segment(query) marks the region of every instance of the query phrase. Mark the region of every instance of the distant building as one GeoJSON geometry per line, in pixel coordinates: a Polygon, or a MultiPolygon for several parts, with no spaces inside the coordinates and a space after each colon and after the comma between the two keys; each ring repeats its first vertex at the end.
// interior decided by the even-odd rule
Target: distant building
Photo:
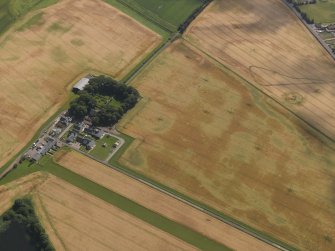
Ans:
{"type": "Polygon", "coordinates": [[[52,138],[49,138],[49,136],[46,140],[47,144],[44,146],[29,158],[34,161],[38,161],[40,158],[48,152],[56,145],[57,141],[52,138]]]}
{"type": "Polygon", "coordinates": [[[91,128],[86,128],[85,131],[86,132],[92,136],[97,139],[101,139],[104,135],[105,134],[103,130],[102,129],[90,127],[91,128]]]}
{"type": "Polygon", "coordinates": [[[76,123],[73,128],[76,132],[80,132],[79,133],[83,131],[85,126],[84,122],[78,122],[80,123],[76,123]]]}
{"type": "Polygon", "coordinates": [[[95,141],[91,140],[86,146],[86,149],[89,150],[93,149],[96,145],[95,141]]]}
{"type": "Polygon", "coordinates": [[[73,87],[73,92],[77,93],[78,92],[84,90],[85,86],[87,86],[88,85],[91,78],[91,76],[87,76],[83,78],[78,81],[73,87]]]}
{"type": "Polygon", "coordinates": [[[89,150],[93,149],[96,145],[96,142],[93,140],[86,138],[84,138],[81,143],[84,147],[85,146],[86,149],[89,150]]]}
{"type": "Polygon", "coordinates": [[[328,25],[326,29],[326,31],[331,32],[335,32],[335,24],[330,24],[332,25],[328,25]]]}
{"type": "Polygon", "coordinates": [[[54,130],[53,128],[49,134],[50,136],[54,137],[59,135],[62,131],[62,129],[60,128],[54,128],[54,130]]]}
{"type": "Polygon", "coordinates": [[[70,132],[66,140],[67,143],[70,143],[74,142],[77,136],[77,133],[73,131],[71,132],[70,132]]]}
{"type": "Polygon", "coordinates": [[[56,127],[63,128],[68,126],[71,121],[71,118],[70,117],[62,116],[61,116],[57,124],[56,123],[56,127]]]}

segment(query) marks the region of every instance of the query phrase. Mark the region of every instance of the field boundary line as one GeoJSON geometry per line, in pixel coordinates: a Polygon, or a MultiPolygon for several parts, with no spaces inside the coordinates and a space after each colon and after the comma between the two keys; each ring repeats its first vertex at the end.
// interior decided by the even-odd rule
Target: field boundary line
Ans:
{"type": "MultiPolygon", "coordinates": [[[[189,227],[174,221],[130,199],[110,189],[74,172],[67,168],[62,166],[53,160],[52,156],[48,156],[47,159],[44,159],[44,163],[40,164],[42,168],[46,168],[48,173],[59,178],[65,182],[70,184],[88,193],[89,194],[106,202],[145,222],[190,244],[203,250],[232,250],[223,243],[217,241],[210,238],[205,235],[198,232],[189,227]],[[207,244],[214,245],[204,249],[204,244],[201,240],[192,238],[188,235],[192,232],[193,237],[203,238],[202,240],[207,242],[207,244]],[[179,228],[176,230],[171,226],[179,228]],[[105,192],[109,193],[107,197],[105,192]],[[87,185],[91,186],[87,189],[87,185]],[[153,221],[157,219],[157,222],[153,221]]],[[[97,161],[107,167],[102,161],[97,161]]],[[[76,151],[81,154],[81,151],[76,151]]],[[[70,148],[64,148],[71,150],[70,148]]]]}
{"type": "Polygon", "coordinates": [[[237,77],[244,81],[269,98],[282,107],[291,114],[299,120],[303,122],[311,128],[320,134],[322,134],[317,136],[323,136],[325,139],[318,137],[318,139],[322,141],[324,143],[330,148],[334,150],[335,150],[335,148],[329,145],[325,140],[326,139],[328,140],[332,143],[335,143],[335,138],[332,138],[334,137],[328,135],[320,129],[310,123],[305,119],[299,115],[291,108],[290,108],[274,97],[273,97],[267,93],[256,83],[254,83],[249,80],[248,80],[237,72],[233,70],[227,66],[223,63],[216,59],[212,56],[197,46],[188,39],[184,37],[182,39],[195,49],[205,55],[217,64],[224,68],[230,72],[237,77]]]}
{"type": "Polygon", "coordinates": [[[39,204],[41,208],[41,210],[49,224],[55,235],[56,236],[63,247],[65,251],[68,251],[68,249],[65,244],[61,237],[60,236],[51,219],[50,216],[47,211],[39,193],[40,192],[37,192],[32,196],[35,197],[39,204]]]}
{"type": "MultiPolygon", "coordinates": [[[[243,222],[242,224],[236,220],[230,219],[230,217],[225,215],[221,212],[217,213],[207,205],[203,206],[198,202],[179,192],[175,190],[157,182],[126,167],[124,167],[118,163],[118,166],[113,165],[88,154],[77,149],[70,147],[68,144],[67,146],[71,149],[90,158],[91,159],[105,166],[113,169],[125,175],[130,178],[140,182],[145,185],[169,196],[177,200],[218,220],[247,234],[280,250],[285,251],[297,250],[296,248],[292,247],[285,243],[280,244],[278,239],[277,242],[271,240],[264,237],[260,235],[255,231],[250,230],[245,227],[243,222]],[[225,217],[220,216],[224,215],[225,217]]],[[[275,240],[276,239],[270,236],[269,237],[275,240]]]]}

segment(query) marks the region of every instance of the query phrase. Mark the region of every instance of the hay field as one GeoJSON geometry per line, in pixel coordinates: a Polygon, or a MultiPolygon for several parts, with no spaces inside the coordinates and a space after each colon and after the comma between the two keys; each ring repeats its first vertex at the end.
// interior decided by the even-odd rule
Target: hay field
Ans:
{"type": "Polygon", "coordinates": [[[16,181],[14,181],[8,184],[0,186],[0,215],[2,214],[11,207],[14,200],[18,198],[22,197],[32,192],[47,179],[46,175],[38,172],[37,173],[31,174],[16,181]]]}
{"type": "Polygon", "coordinates": [[[248,250],[252,251],[265,250],[275,250],[274,248],[230,226],[179,201],[156,190],[151,188],[144,184],[128,177],[81,154],[74,152],[64,152],[58,152],[55,158],[57,163],[70,170],[95,182],[143,206],[168,218],[174,221],[187,226],[198,232],[235,250],[248,250]]]}
{"type": "Polygon", "coordinates": [[[255,228],[293,245],[310,250],[334,250],[335,244],[335,211],[334,196],[335,158],[334,145],[326,145],[305,131],[299,122],[274,101],[258,91],[250,85],[235,78],[227,71],[216,66],[200,53],[193,50],[184,43],[175,43],[165,51],[134,80],[133,84],[146,99],[121,122],[119,129],[135,138],[135,141],[120,159],[121,163],[218,210],[255,228]]]}
{"type": "Polygon", "coordinates": [[[58,238],[63,247],[56,250],[82,250],[84,246],[86,250],[196,250],[195,248],[168,234],[134,217],[111,205],[53,176],[51,176],[43,185],[39,187],[34,197],[39,209],[39,213],[42,214],[42,223],[49,222],[51,228],[47,226],[46,230],[53,244],[58,238]]]}
{"type": "Polygon", "coordinates": [[[102,72],[119,79],[129,72],[148,53],[161,42],[160,36],[154,33],[124,14],[100,0],[63,0],[57,4],[29,15],[22,22],[18,23],[1,39],[0,56],[0,167],[14,154],[26,144],[36,131],[68,98],[70,85],[83,74],[89,72],[102,72]]]}
{"type": "Polygon", "coordinates": [[[53,176],[43,173],[37,172],[13,182],[0,186],[0,215],[12,206],[13,201],[18,198],[28,195],[32,196],[36,212],[51,241],[57,250],[82,250],[84,246],[86,250],[196,250],[194,247],[148,224],[97,198],[53,176]]]}
{"type": "Polygon", "coordinates": [[[305,120],[322,131],[335,140],[335,94],[334,90],[335,80],[335,65],[334,61],[295,15],[286,6],[282,0],[257,0],[253,1],[241,0],[229,0],[225,1],[215,1],[199,17],[188,30],[186,38],[199,48],[261,88],[273,97],[294,111],[305,120]]]}

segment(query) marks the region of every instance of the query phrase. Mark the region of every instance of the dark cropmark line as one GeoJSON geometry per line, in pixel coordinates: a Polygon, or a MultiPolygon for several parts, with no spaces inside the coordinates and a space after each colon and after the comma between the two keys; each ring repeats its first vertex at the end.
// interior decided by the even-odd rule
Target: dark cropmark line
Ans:
{"type": "MultiPolygon", "coordinates": [[[[318,119],[327,123],[325,124],[328,124],[332,126],[330,127],[334,127],[327,121],[323,119],[323,118],[318,115],[318,113],[312,112],[312,110],[308,108],[305,107],[306,106],[302,104],[302,106],[304,106],[306,110],[312,113],[314,116],[320,118],[318,119]]],[[[273,94],[271,95],[275,97],[279,100],[281,100],[280,96],[276,95],[277,94],[273,94]]],[[[312,102],[309,103],[313,106],[314,106],[316,105],[312,102]]],[[[329,132],[328,129],[323,129],[327,131],[327,133],[333,134],[329,132]]],[[[313,99],[318,100],[316,101],[320,102],[320,100],[315,98],[313,99]]],[[[272,93],[272,91],[268,89],[266,90],[272,93]]],[[[225,53],[222,50],[218,49],[219,51],[225,53]]],[[[290,88],[289,90],[291,91],[295,90],[290,88]]],[[[332,110],[330,109],[332,108],[328,107],[329,110],[332,110]]],[[[283,93],[282,89],[281,92],[283,93]]],[[[314,96],[312,95],[311,95],[312,97],[314,96]]],[[[330,116],[332,117],[331,114],[330,116]]],[[[290,87],[289,85],[288,87],[290,87]]],[[[295,87],[294,85],[293,87],[295,87]]],[[[326,97],[325,99],[327,99],[326,97]]],[[[317,110],[319,110],[318,108],[317,110]]],[[[218,42],[219,44],[219,41],[218,42]]]]}
{"type": "MultiPolygon", "coordinates": [[[[315,116],[321,118],[319,119],[325,122],[332,127],[333,127],[329,122],[318,116],[318,114],[314,112],[312,112],[312,110],[305,107],[305,109],[311,112],[315,116]]],[[[243,54],[248,54],[247,52],[238,47],[234,45],[233,45],[236,49],[242,51],[243,54]]],[[[210,40],[212,40],[208,34],[204,35],[206,36],[202,36],[200,37],[205,37],[210,40]]],[[[221,38],[219,41],[215,41],[214,44],[218,44],[219,44],[221,43],[219,42],[223,40],[221,38]]],[[[214,46],[218,51],[225,53],[222,50],[217,47],[214,46]]],[[[223,37],[215,33],[216,37],[222,38],[223,37]]],[[[315,104],[313,102],[309,103],[313,106],[315,106],[315,104]]],[[[313,98],[317,101],[321,103],[319,99],[313,98]]],[[[281,98],[274,94],[273,95],[280,99],[281,98]]],[[[207,27],[206,31],[208,31],[209,26],[205,26],[207,27]]],[[[203,32],[199,30],[198,32],[203,33],[203,32]]],[[[325,130],[329,133],[328,129],[325,130]]],[[[199,39],[199,37],[195,35],[198,39],[199,39]]],[[[301,91],[301,88],[297,87],[295,88],[299,88],[301,91]]],[[[315,96],[311,95],[309,95],[313,97],[315,96]]],[[[216,28],[220,30],[222,29],[216,28]]],[[[247,41],[249,40],[244,39],[247,41]]],[[[233,32],[234,34],[236,33],[234,32],[233,32]]],[[[211,43],[212,45],[213,45],[213,43],[211,43]]],[[[326,99],[328,98],[323,98],[326,99]]],[[[267,73],[266,75],[268,75],[267,73]]],[[[224,38],[223,39],[224,41],[224,38]]]]}
{"type": "MultiPolygon", "coordinates": [[[[238,36],[244,40],[250,42],[252,42],[249,40],[245,38],[252,37],[255,39],[252,40],[255,40],[262,44],[262,41],[254,37],[252,33],[251,32],[250,36],[242,36],[244,35],[238,36]]],[[[281,39],[281,44],[285,44],[288,48],[290,43],[291,44],[294,42],[287,43],[288,40],[289,42],[289,38],[288,38],[284,40],[281,39]]],[[[301,65],[295,65],[299,68],[303,68],[309,64],[311,62],[307,61],[305,64],[301,65]]],[[[240,21],[239,20],[235,18],[230,15],[229,16],[230,18],[236,21],[240,21]]],[[[236,30],[229,29],[236,35],[237,33],[235,32],[236,30]]],[[[263,50],[264,50],[264,46],[266,48],[269,46],[265,45],[260,48],[263,50]]],[[[262,16],[262,20],[265,22],[266,21],[262,16]]],[[[277,29],[280,27],[277,27],[275,25],[273,26],[277,29]]],[[[212,23],[211,22],[211,26],[216,26],[212,23]]],[[[271,47],[270,49],[269,47],[270,51],[267,52],[270,53],[271,53],[271,47]]],[[[238,29],[237,32],[241,33],[238,29]]],[[[217,29],[220,29],[220,27],[217,27],[217,29]]],[[[273,17],[272,14],[271,17],[273,17]]],[[[219,35],[217,34],[216,34],[217,36],[219,35]]],[[[257,46],[257,44],[254,45],[257,46]]],[[[301,46],[300,46],[301,48],[303,47],[301,46]]],[[[282,55],[283,57],[285,56],[283,55],[282,55]]],[[[241,48],[236,48],[239,49],[241,48]]],[[[230,24],[231,26],[231,23],[230,24]]],[[[252,27],[251,28],[252,30],[252,27]]],[[[285,65],[285,62],[284,63],[285,65]]]]}

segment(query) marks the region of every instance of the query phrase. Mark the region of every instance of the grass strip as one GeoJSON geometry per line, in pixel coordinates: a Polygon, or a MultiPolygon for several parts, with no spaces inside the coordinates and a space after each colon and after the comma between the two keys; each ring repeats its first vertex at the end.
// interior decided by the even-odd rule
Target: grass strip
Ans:
{"type": "Polygon", "coordinates": [[[237,226],[242,228],[254,234],[279,245],[283,247],[288,250],[297,251],[298,249],[280,240],[279,240],[268,234],[251,227],[215,209],[210,207],[205,204],[198,201],[177,191],[158,182],[142,174],[131,169],[126,167],[119,163],[120,158],[134,140],[134,138],[124,134],[120,135],[125,141],[125,143],[119,151],[113,156],[109,162],[109,164],[113,166],[112,168],[116,169],[132,177],[140,178],[140,179],[153,185],[174,195],[175,196],[180,198],[190,203],[202,208],[211,213],[212,216],[216,218],[221,218],[228,222],[230,222],[237,226]]]}
{"type": "Polygon", "coordinates": [[[211,250],[215,251],[218,250],[222,251],[230,249],[222,244],[208,238],[180,224],[170,220],[124,197],[96,183],[73,172],[57,164],[53,161],[52,156],[46,155],[41,159],[39,163],[31,164],[27,161],[25,161],[17,168],[10,173],[10,174],[0,181],[0,184],[4,184],[16,179],[20,176],[39,171],[45,171],[54,175],[83,190],[107,202],[132,215],[166,232],[171,234],[180,239],[202,250],[211,250]]]}

